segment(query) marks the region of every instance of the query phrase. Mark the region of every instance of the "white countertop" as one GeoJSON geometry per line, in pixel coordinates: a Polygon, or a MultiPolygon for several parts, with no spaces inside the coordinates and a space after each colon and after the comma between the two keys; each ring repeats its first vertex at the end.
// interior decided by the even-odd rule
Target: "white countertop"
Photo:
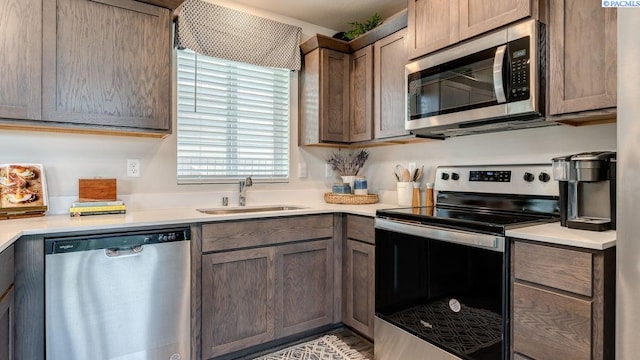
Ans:
{"type": "Polygon", "coordinates": [[[539,225],[520,228],[506,231],[506,236],[549,243],[599,250],[603,250],[612,247],[616,245],[616,231],[611,230],[602,232],[571,229],[561,226],[559,222],[539,225]]]}
{"type": "MultiPolygon", "coordinates": [[[[0,251],[4,250],[22,236],[85,231],[123,229],[132,227],[169,225],[199,223],[230,220],[341,212],[358,215],[375,216],[376,209],[397,208],[398,204],[386,203],[380,203],[369,205],[349,205],[329,204],[317,201],[309,202],[288,202],[280,205],[300,206],[304,209],[264,212],[258,213],[254,212],[224,215],[209,215],[198,212],[195,207],[151,210],[130,211],[122,215],[102,215],[79,217],[71,217],[67,215],[48,215],[41,217],[6,220],[0,221],[0,251]]],[[[506,236],[551,243],[600,250],[615,246],[616,236],[616,231],[599,232],[569,229],[561,227],[558,222],[515,229],[507,231],[506,236]]],[[[254,203],[247,207],[273,205],[273,203],[266,204],[254,203]]]]}
{"type": "MultiPolygon", "coordinates": [[[[352,205],[330,204],[322,202],[288,202],[278,205],[299,206],[304,208],[295,210],[256,212],[222,215],[211,215],[200,213],[194,207],[151,210],[131,211],[121,215],[100,215],[77,217],[71,217],[67,215],[47,215],[39,217],[4,220],[0,220],[0,251],[4,250],[22,236],[84,231],[122,229],[131,227],[185,224],[230,220],[327,213],[342,212],[358,215],[374,216],[377,209],[398,207],[398,204],[388,204],[380,203],[369,205],[352,205]]],[[[271,206],[276,204],[271,203],[267,204],[254,203],[246,207],[271,206]]]]}

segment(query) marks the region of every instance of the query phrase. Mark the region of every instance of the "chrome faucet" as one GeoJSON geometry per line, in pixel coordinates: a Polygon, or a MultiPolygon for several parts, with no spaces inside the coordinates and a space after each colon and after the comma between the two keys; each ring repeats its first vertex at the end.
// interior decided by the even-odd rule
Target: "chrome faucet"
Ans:
{"type": "Polygon", "coordinates": [[[246,188],[252,186],[252,179],[250,176],[243,180],[240,180],[239,185],[239,206],[245,206],[246,204],[246,188]]]}

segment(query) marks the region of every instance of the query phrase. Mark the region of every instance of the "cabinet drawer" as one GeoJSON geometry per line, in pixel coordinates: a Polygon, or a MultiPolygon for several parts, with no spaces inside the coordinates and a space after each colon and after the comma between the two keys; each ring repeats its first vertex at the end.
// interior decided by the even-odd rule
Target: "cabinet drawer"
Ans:
{"type": "Polygon", "coordinates": [[[375,225],[374,218],[362,216],[352,215],[347,215],[347,237],[351,239],[363,241],[368,243],[375,244],[375,225]]]}
{"type": "Polygon", "coordinates": [[[593,262],[591,253],[521,242],[515,241],[514,246],[514,253],[513,262],[515,278],[587,296],[592,296],[592,272],[593,262]]]}
{"type": "Polygon", "coordinates": [[[202,225],[202,244],[203,252],[218,251],[269,245],[304,240],[327,238],[333,238],[333,214],[326,215],[291,217],[286,217],[267,219],[206,224],[202,225]]]}
{"type": "Polygon", "coordinates": [[[591,312],[592,306],[591,302],[521,284],[515,283],[513,287],[513,351],[534,359],[558,360],[565,359],[579,360],[583,359],[588,360],[591,356],[591,331],[592,327],[591,312]]]}
{"type": "Polygon", "coordinates": [[[14,272],[14,250],[13,245],[0,253],[0,299],[13,282],[14,272]]]}

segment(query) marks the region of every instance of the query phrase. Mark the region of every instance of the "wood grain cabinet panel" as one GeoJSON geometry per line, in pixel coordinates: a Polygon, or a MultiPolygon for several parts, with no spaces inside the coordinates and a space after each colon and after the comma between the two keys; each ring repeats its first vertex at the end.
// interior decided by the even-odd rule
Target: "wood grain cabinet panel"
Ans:
{"type": "Polygon", "coordinates": [[[515,240],[511,249],[512,258],[511,299],[511,349],[512,359],[528,360],[532,359],[557,360],[571,359],[582,360],[613,360],[615,356],[615,248],[598,251],[519,240],[515,240]]]}
{"type": "Polygon", "coordinates": [[[514,243],[514,273],[515,279],[527,281],[567,291],[587,296],[592,296],[592,257],[591,253],[527,243],[518,242],[514,243]]]}
{"type": "Polygon", "coordinates": [[[13,245],[0,253],[0,359],[14,360],[14,342],[15,324],[14,305],[15,301],[14,288],[14,250],[13,245]]]}
{"type": "Polygon", "coordinates": [[[373,98],[374,89],[373,68],[374,59],[373,50],[373,46],[369,45],[355,52],[351,55],[350,108],[350,130],[349,139],[351,142],[372,140],[373,136],[372,126],[373,98]]]}
{"type": "Polygon", "coordinates": [[[408,17],[407,26],[408,32],[407,39],[408,59],[414,59],[459,41],[459,13],[458,0],[408,0],[408,17]]]}
{"type": "Polygon", "coordinates": [[[260,248],[204,255],[202,259],[202,354],[205,359],[266,342],[275,338],[275,318],[274,307],[275,291],[274,252],[273,248],[260,248]]]}
{"type": "Polygon", "coordinates": [[[343,323],[366,337],[373,339],[374,335],[375,291],[375,221],[372,217],[353,215],[345,215],[346,222],[345,229],[346,236],[343,242],[343,262],[342,266],[343,280],[343,323]]]}
{"type": "Polygon", "coordinates": [[[194,317],[199,318],[200,328],[195,327],[193,339],[197,350],[193,351],[196,357],[206,359],[214,357],[228,358],[237,355],[232,353],[340,321],[335,315],[335,306],[340,303],[340,281],[336,281],[335,274],[341,270],[336,263],[336,252],[342,249],[336,246],[334,237],[333,214],[316,215],[287,217],[205,224],[193,239],[192,251],[197,255],[192,261],[193,271],[192,294],[194,317]]]}
{"type": "Polygon", "coordinates": [[[0,0],[0,118],[38,120],[41,116],[41,69],[42,27],[42,0],[0,0]]]}
{"type": "Polygon", "coordinates": [[[204,224],[202,228],[203,236],[203,252],[230,250],[256,246],[272,245],[289,242],[313,239],[329,238],[333,237],[333,218],[331,214],[324,215],[289,217],[244,221],[233,221],[221,223],[204,224]]]}
{"type": "Polygon", "coordinates": [[[15,298],[13,285],[2,295],[0,295],[0,359],[13,360],[14,358],[14,334],[15,330],[14,309],[15,298]]]}
{"type": "Polygon", "coordinates": [[[372,245],[349,239],[346,240],[343,268],[344,280],[344,292],[343,296],[344,306],[344,323],[370,339],[374,337],[375,291],[375,247],[372,245]]]}
{"type": "Polygon", "coordinates": [[[346,226],[347,238],[353,239],[372,244],[375,244],[375,219],[371,217],[354,215],[346,215],[346,219],[347,223],[346,226]]]}
{"type": "Polygon", "coordinates": [[[333,317],[333,247],[333,240],[322,240],[281,246],[276,248],[276,309],[277,316],[276,329],[278,337],[291,335],[332,323],[333,317]]]}
{"type": "Polygon", "coordinates": [[[467,39],[485,32],[496,29],[508,24],[532,15],[531,0],[495,0],[489,1],[467,0],[459,0],[459,27],[460,39],[467,39]]]}
{"type": "Polygon", "coordinates": [[[559,0],[549,2],[550,7],[548,28],[549,50],[549,114],[556,115],[616,107],[617,45],[617,14],[615,8],[603,8],[600,0],[559,0]]]}
{"type": "Polygon", "coordinates": [[[556,360],[587,360],[591,359],[591,331],[592,327],[591,318],[591,302],[516,283],[513,290],[513,351],[527,355],[533,359],[556,360]]]}
{"type": "Polygon", "coordinates": [[[410,134],[405,128],[405,69],[407,59],[406,28],[373,43],[374,45],[374,108],[373,112],[374,126],[374,138],[378,139],[406,135],[410,134]]]}
{"type": "Polygon", "coordinates": [[[43,105],[42,120],[94,127],[108,126],[139,131],[170,132],[171,86],[171,15],[168,9],[129,0],[43,0],[43,105]]]}
{"type": "Polygon", "coordinates": [[[408,59],[414,59],[472,37],[504,26],[524,18],[537,16],[538,0],[498,0],[490,1],[468,0],[408,0],[408,59]]]}
{"type": "Polygon", "coordinates": [[[300,86],[299,91],[300,105],[300,130],[299,141],[300,145],[312,145],[324,142],[349,142],[349,117],[350,55],[342,52],[324,48],[318,48],[311,51],[304,56],[304,70],[300,74],[300,86]]]}

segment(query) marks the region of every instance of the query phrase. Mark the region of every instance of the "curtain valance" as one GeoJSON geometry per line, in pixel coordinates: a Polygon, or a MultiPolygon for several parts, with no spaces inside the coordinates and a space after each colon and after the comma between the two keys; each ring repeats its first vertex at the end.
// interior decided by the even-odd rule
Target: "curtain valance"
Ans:
{"type": "Polygon", "coordinates": [[[263,66],[300,70],[301,62],[299,46],[301,34],[301,28],[224,7],[200,0],[186,0],[177,19],[176,42],[176,47],[180,49],[187,48],[204,55],[263,66]]]}

